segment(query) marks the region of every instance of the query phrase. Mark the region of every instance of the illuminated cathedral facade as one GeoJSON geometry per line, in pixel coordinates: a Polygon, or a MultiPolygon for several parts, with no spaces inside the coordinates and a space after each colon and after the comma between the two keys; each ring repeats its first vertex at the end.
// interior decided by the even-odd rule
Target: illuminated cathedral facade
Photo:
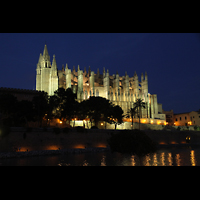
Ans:
{"type": "Polygon", "coordinates": [[[77,100],[80,101],[88,99],[91,96],[98,96],[103,97],[111,101],[115,105],[119,105],[123,110],[125,115],[129,109],[133,107],[134,102],[139,98],[143,99],[147,106],[142,109],[142,118],[150,121],[153,120],[165,120],[165,114],[162,114],[162,104],[158,104],[156,94],[150,94],[148,91],[148,78],[147,73],[141,75],[141,80],[136,73],[131,77],[125,72],[125,76],[121,76],[117,73],[110,76],[108,69],[103,68],[103,72],[101,75],[98,68],[96,73],[89,68],[87,73],[86,68],[83,70],[81,70],[78,64],[77,72],[74,66],[73,69],[69,69],[67,64],[61,68],[63,70],[58,70],[56,62],[55,55],[53,55],[53,59],[52,63],[51,63],[46,44],[44,48],[43,54],[44,55],[40,54],[36,70],[36,90],[41,91],[46,91],[49,95],[53,95],[55,90],[62,87],[63,89],[71,88],[74,93],[77,93],[77,100]]]}

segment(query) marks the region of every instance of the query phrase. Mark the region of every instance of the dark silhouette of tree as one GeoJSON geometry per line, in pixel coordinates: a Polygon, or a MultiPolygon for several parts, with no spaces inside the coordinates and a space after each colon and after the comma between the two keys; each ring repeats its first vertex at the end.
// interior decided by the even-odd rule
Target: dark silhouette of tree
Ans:
{"type": "Polygon", "coordinates": [[[146,105],[146,103],[144,103],[142,99],[137,99],[135,103],[133,104],[133,108],[132,108],[128,111],[126,116],[129,117],[131,116],[132,120],[132,130],[133,128],[133,118],[136,114],[139,119],[139,131],[140,129],[140,119],[142,115],[141,111],[143,107],[144,109],[146,105]]]}
{"type": "Polygon", "coordinates": [[[142,131],[136,129],[134,130],[122,130],[119,132],[113,135],[108,139],[108,143],[111,149],[111,151],[116,152],[118,152],[124,154],[136,155],[140,157],[138,158],[141,158],[146,155],[154,152],[157,150],[156,143],[154,142],[142,131]]]}
{"type": "Polygon", "coordinates": [[[79,118],[81,119],[90,118],[91,123],[94,121],[96,127],[98,126],[98,122],[100,121],[104,121],[113,124],[115,124],[115,129],[117,125],[117,124],[121,124],[123,121],[122,122],[123,115],[123,111],[120,106],[116,106],[111,103],[110,101],[105,98],[101,97],[97,97],[91,96],[88,100],[82,101],[79,106],[79,118]]]}
{"type": "Polygon", "coordinates": [[[131,117],[132,121],[132,130],[133,128],[133,117],[134,119],[136,112],[137,114],[136,109],[136,107],[135,107],[133,108],[132,108],[128,111],[126,116],[127,118],[131,117]]]}
{"type": "Polygon", "coordinates": [[[142,114],[141,111],[142,108],[145,108],[146,104],[144,103],[142,99],[137,99],[135,103],[134,104],[134,109],[135,107],[138,111],[137,114],[138,112],[139,124],[139,131],[140,129],[140,119],[142,114]]]}
{"type": "Polygon", "coordinates": [[[59,118],[61,119],[65,118],[69,121],[68,122],[77,115],[78,115],[78,105],[79,103],[75,100],[76,96],[77,95],[72,92],[71,88],[69,88],[66,90],[63,88],[59,88],[59,89],[55,91],[53,96],[51,97],[50,98],[50,105],[52,105],[51,108],[53,108],[54,115],[59,118]]]}
{"type": "Polygon", "coordinates": [[[100,97],[96,97],[92,96],[87,100],[83,101],[80,103],[82,108],[82,115],[90,118],[91,122],[94,121],[96,127],[97,125],[98,127],[98,123],[101,119],[102,120],[106,121],[109,116],[110,118],[111,114],[110,109],[112,106],[112,104],[106,98],[100,97]]]}
{"type": "Polygon", "coordinates": [[[124,117],[122,108],[120,106],[116,105],[117,106],[112,106],[110,109],[109,114],[110,114],[108,123],[113,124],[115,124],[115,130],[117,126],[118,125],[120,124],[124,121],[122,120],[123,118],[124,117]]]}
{"type": "Polygon", "coordinates": [[[17,111],[17,106],[18,102],[16,97],[14,95],[5,93],[2,93],[0,96],[0,107],[1,119],[1,123],[8,126],[14,126],[16,124],[15,122],[16,116],[15,118],[17,111]]]}
{"type": "Polygon", "coordinates": [[[48,94],[46,92],[42,92],[42,93],[38,95],[33,97],[32,101],[33,105],[33,109],[34,115],[39,124],[40,128],[42,126],[42,122],[43,118],[48,112],[49,108],[48,103],[48,94]]]}

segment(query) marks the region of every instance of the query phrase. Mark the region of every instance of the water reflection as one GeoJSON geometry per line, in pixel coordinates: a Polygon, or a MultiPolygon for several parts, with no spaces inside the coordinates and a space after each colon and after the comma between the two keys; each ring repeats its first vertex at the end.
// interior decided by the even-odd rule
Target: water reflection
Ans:
{"type": "Polygon", "coordinates": [[[171,166],[173,165],[173,162],[172,153],[169,152],[168,155],[168,165],[171,166]]]}
{"type": "Polygon", "coordinates": [[[123,155],[119,153],[104,152],[94,153],[69,154],[53,156],[42,156],[34,157],[20,158],[0,159],[0,166],[14,166],[12,165],[21,166],[34,166],[32,165],[41,166],[196,166],[200,165],[200,148],[190,149],[192,148],[178,148],[176,149],[161,149],[156,152],[152,154],[147,155],[141,158],[135,155],[129,156],[131,155],[123,155]]]}
{"type": "Polygon", "coordinates": [[[190,158],[191,164],[192,166],[196,166],[196,162],[194,150],[191,150],[190,153],[190,158]]]}

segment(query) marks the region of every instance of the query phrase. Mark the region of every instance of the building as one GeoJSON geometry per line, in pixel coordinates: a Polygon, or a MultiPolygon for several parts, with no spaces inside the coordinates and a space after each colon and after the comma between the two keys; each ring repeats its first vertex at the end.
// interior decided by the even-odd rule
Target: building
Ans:
{"type": "Polygon", "coordinates": [[[37,91],[33,90],[24,89],[10,88],[0,87],[0,94],[10,94],[16,97],[18,101],[26,100],[31,101],[32,101],[33,97],[38,95],[42,92],[41,91],[37,91]]]}
{"type": "Polygon", "coordinates": [[[150,94],[148,91],[148,77],[146,71],[144,76],[142,73],[140,82],[138,76],[136,73],[131,77],[125,72],[125,76],[119,76],[118,71],[116,74],[110,75],[108,70],[103,69],[103,74],[100,75],[99,68],[96,73],[89,68],[88,73],[86,69],[81,70],[79,64],[76,72],[75,68],[74,66],[72,70],[68,68],[68,66],[66,63],[66,67],[62,66],[62,70],[58,70],[56,62],[55,55],[53,55],[53,60],[51,65],[50,58],[47,48],[46,44],[44,48],[43,54],[44,55],[40,54],[36,70],[36,90],[41,91],[46,91],[49,95],[53,95],[55,90],[62,87],[63,89],[71,88],[74,93],[77,93],[77,100],[80,101],[88,99],[91,96],[100,96],[110,100],[113,104],[121,106],[125,114],[126,114],[129,109],[133,107],[134,102],[139,98],[142,98],[147,105],[145,109],[142,109],[142,118],[144,118],[146,123],[157,123],[158,119],[160,124],[165,124],[165,114],[162,113],[162,104],[158,104],[156,94],[150,94]]]}
{"type": "Polygon", "coordinates": [[[174,125],[174,115],[173,110],[168,111],[164,111],[163,109],[162,113],[166,115],[166,124],[172,126],[174,125]]]}
{"type": "Polygon", "coordinates": [[[196,126],[200,126],[200,113],[196,111],[192,111],[190,112],[184,113],[174,114],[174,125],[177,126],[189,126],[191,125],[196,126]]]}

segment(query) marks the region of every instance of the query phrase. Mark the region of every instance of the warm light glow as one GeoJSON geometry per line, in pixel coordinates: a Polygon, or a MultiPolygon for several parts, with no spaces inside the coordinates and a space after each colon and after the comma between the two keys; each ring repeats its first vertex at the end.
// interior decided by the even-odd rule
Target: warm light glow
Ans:
{"type": "Polygon", "coordinates": [[[59,146],[55,145],[49,145],[51,146],[47,146],[46,149],[47,150],[58,150],[59,148],[59,146]]]}
{"type": "Polygon", "coordinates": [[[153,120],[151,120],[151,124],[153,124],[153,120]]]}
{"type": "Polygon", "coordinates": [[[186,140],[190,140],[191,139],[190,136],[186,136],[186,140]]]}
{"type": "Polygon", "coordinates": [[[160,124],[162,123],[159,121],[157,121],[158,126],[160,124]]]}
{"type": "Polygon", "coordinates": [[[142,123],[146,123],[146,119],[144,119],[143,118],[142,123]]]}
{"type": "Polygon", "coordinates": [[[84,149],[85,147],[85,146],[81,144],[76,144],[78,145],[74,145],[73,148],[77,148],[84,149]]]}
{"type": "Polygon", "coordinates": [[[160,145],[166,145],[166,143],[164,142],[159,142],[160,145]]]}
{"type": "Polygon", "coordinates": [[[103,123],[101,123],[101,126],[103,126],[103,123]]]}
{"type": "Polygon", "coordinates": [[[188,125],[192,125],[192,122],[190,121],[189,120],[188,125]]]}
{"type": "Polygon", "coordinates": [[[105,145],[107,144],[99,143],[96,145],[95,146],[95,147],[104,148],[108,147],[105,145]]]}
{"type": "Polygon", "coordinates": [[[60,121],[60,124],[62,124],[62,121],[60,121]]]}
{"type": "Polygon", "coordinates": [[[190,153],[190,157],[191,165],[194,166],[196,165],[196,161],[195,157],[194,150],[191,150],[190,153]]]}

